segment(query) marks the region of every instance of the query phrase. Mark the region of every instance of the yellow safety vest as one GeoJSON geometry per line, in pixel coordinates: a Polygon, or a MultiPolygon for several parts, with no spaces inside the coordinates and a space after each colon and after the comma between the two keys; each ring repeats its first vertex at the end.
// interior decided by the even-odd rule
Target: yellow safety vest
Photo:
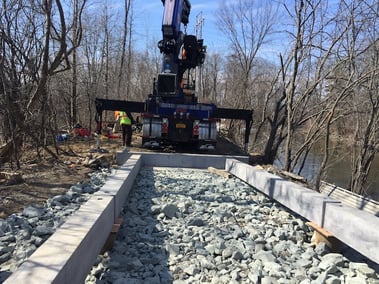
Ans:
{"type": "Polygon", "coordinates": [[[119,112],[120,120],[120,124],[131,125],[131,120],[127,115],[125,112],[119,112]]]}

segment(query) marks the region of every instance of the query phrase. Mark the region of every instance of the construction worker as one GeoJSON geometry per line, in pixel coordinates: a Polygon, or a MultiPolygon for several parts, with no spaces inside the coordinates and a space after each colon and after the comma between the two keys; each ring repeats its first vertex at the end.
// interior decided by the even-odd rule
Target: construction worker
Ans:
{"type": "Polygon", "coordinates": [[[132,121],[130,117],[128,116],[126,112],[122,111],[121,110],[118,114],[118,118],[122,131],[122,138],[123,146],[131,146],[132,134],[132,121]]]}

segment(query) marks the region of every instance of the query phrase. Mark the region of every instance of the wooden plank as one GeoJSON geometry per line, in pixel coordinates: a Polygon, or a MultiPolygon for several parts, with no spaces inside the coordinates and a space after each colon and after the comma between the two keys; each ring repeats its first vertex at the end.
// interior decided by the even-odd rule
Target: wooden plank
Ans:
{"type": "Polygon", "coordinates": [[[304,183],[306,182],[306,178],[303,177],[288,171],[281,170],[279,173],[285,177],[291,179],[295,181],[298,181],[304,183]]]}
{"type": "Polygon", "coordinates": [[[316,224],[317,223],[311,222],[307,222],[306,224],[326,237],[333,237],[333,234],[316,224]]]}
{"type": "Polygon", "coordinates": [[[314,229],[314,234],[313,238],[312,238],[315,245],[317,245],[322,242],[325,243],[328,248],[333,252],[340,252],[342,246],[342,242],[339,240],[331,233],[325,229],[313,222],[307,222],[306,224],[314,229]]]}
{"type": "Polygon", "coordinates": [[[213,168],[215,167],[208,167],[208,171],[212,173],[216,174],[225,178],[231,178],[233,175],[230,173],[224,170],[213,168]]]}
{"type": "Polygon", "coordinates": [[[104,254],[104,253],[112,248],[115,240],[116,240],[117,234],[123,220],[121,217],[118,217],[113,225],[110,233],[100,253],[100,254],[104,254]]]}

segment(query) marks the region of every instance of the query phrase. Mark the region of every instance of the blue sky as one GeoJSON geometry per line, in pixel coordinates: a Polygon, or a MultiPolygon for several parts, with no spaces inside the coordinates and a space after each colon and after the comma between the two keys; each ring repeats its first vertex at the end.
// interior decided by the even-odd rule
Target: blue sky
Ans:
{"type": "MultiPolygon", "coordinates": [[[[142,50],[153,47],[157,48],[157,42],[162,38],[161,28],[164,8],[161,0],[133,0],[134,19],[133,38],[135,44],[135,48],[142,50]]],[[[218,15],[221,4],[223,0],[190,0],[192,8],[191,9],[190,20],[187,31],[188,34],[195,34],[196,17],[201,13],[204,21],[202,32],[204,43],[207,47],[208,54],[215,53],[226,54],[230,52],[228,48],[228,41],[219,29],[218,24],[218,15]]],[[[270,38],[270,42],[261,47],[257,56],[263,57],[272,61],[279,62],[279,53],[285,53],[290,45],[288,37],[288,33],[281,32],[274,35],[270,38]]],[[[276,15],[277,16],[276,29],[283,30],[291,29],[289,24],[293,25],[282,3],[286,3],[291,11],[294,9],[294,0],[256,0],[257,8],[264,3],[268,3],[275,9],[276,4],[281,3],[278,7],[276,15]]],[[[122,12],[124,4],[124,0],[106,0],[107,3],[111,3],[112,8],[116,11],[122,12]]],[[[328,7],[335,5],[336,0],[329,0],[324,3],[328,7]]],[[[236,0],[224,0],[229,4],[236,0]]],[[[104,0],[93,0],[100,4],[104,0]]],[[[118,18],[122,19],[122,16],[118,18]]]]}
{"type": "MultiPolygon", "coordinates": [[[[192,8],[191,9],[190,20],[187,31],[188,34],[195,34],[196,17],[202,13],[202,17],[204,18],[204,23],[202,32],[205,45],[213,51],[221,51],[227,48],[223,35],[221,34],[216,25],[217,19],[217,11],[219,7],[220,0],[211,1],[197,0],[190,0],[192,8]]],[[[146,1],[138,0],[134,1],[135,37],[139,44],[146,45],[146,42],[151,41],[154,39],[158,40],[162,37],[161,28],[163,12],[163,6],[161,0],[150,0],[146,1]]],[[[122,0],[117,0],[121,2],[125,2],[122,0]]]]}
{"type": "MultiPolygon", "coordinates": [[[[191,9],[190,20],[187,31],[188,34],[195,34],[196,17],[201,13],[204,20],[202,35],[208,53],[215,53],[226,54],[230,51],[227,40],[218,27],[218,14],[222,0],[190,0],[191,4],[191,9]]],[[[156,43],[162,38],[161,27],[164,7],[161,0],[134,0],[134,32],[135,30],[134,38],[136,44],[142,48],[145,48],[147,42],[153,43],[156,47],[156,43]]],[[[278,61],[279,50],[283,48],[283,40],[274,40],[268,45],[262,47],[259,54],[269,60],[278,61]]],[[[123,5],[124,0],[112,0],[123,5]]],[[[227,3],[231,3],[232,0],[227,0],[227,3]]],[[[291,2],[293,0],[285,0],[291,2]]]]}

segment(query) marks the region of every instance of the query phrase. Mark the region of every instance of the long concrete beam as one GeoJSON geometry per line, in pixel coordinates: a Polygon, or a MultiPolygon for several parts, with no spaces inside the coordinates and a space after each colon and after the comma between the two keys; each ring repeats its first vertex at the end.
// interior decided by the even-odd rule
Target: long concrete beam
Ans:
{"type": "Polygon", "coordinates": [[[22,264],[4,283],[10,284],[19,283],[41,284],[56,283],[83,283],[96,258],[106,241],[114,223],[119,214],[133,184],[135,178],[141,166],[142,159],[140,155],[130,155],[128,159],[117,170],[116,175],[109,177],[105,185],[97,192],[84,204],[79,209],[75,214],[67,219],[57,231],[22,264]]]}
{"type": "Polygon", "coordinates": [[[205,169],[209,167],[213,167],[223,169],[225,166],[226,159],[232,158],[247,163],[249,162],[249,156],[237,156],[196,154],[176,153],[166,153],[144,152],[130,152],[124,151],[122,152],[116,152],[116,160],[118,164],[123,164],[126,159],[131,155],[141,155],[143,160],[142,159],[143,166],[153,167],[163,167],[186,168],[190,168],[205,169]]]}
{"type": "Polygon", "coordinates": [[[349,207],[334,199],[323,195],[300,185],[234,159],[227,159],[225,166],[225,170],[231,173],[278,202],[309,220],[314,222],[331,233],[336,237],[343,242],[377,263],[379,263],[379,218],[367,212],[354,208],[349,207]]]}
{"type": "Polygon", "coordinates": [[[135,179],[142,165],[142,155],[129,155],[127,160],[117,169],[117,173],[108,180],[93,196],[112,196],[114,199],[114,208],[115,212],[114,215],[116,219],[118,217],[122,209],[132,187],[135,179]]]}
{"type": "Polygon", "coordinates": [[[114,216],[114,202],[112,197],[96,197],[89,200],[54,233],[45,243],[34,252],[29,259],[20,266],[4,283],[10,284],[19,283],[41,284],[48,283],[83,283],[88,272],[107,238],[106,234],[97,234],[96,232],[110,231],[113,224],[114,216]],[[87,273],[82,272],[87,271],[87,273]]]}

